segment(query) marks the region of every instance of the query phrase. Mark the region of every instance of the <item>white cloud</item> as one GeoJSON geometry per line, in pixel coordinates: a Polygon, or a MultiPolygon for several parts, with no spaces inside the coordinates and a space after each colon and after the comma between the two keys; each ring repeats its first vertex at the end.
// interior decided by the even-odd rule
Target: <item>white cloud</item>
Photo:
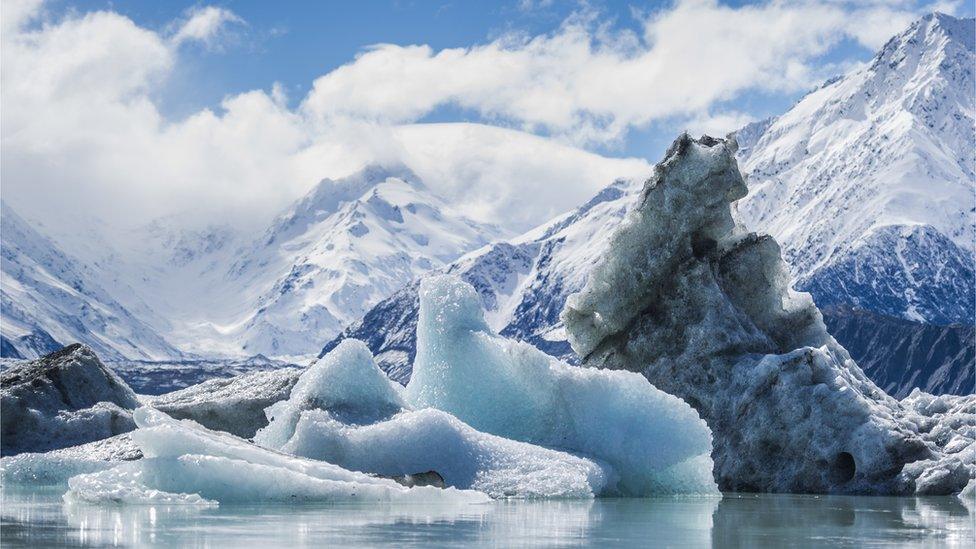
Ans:
{"type": "Polygon", "coordinates": [[[702,135],[704,134],[721,137],[750,123],[756,120],[754,116],[737,111],[722,111],[715,113],[705,112],[684,121],[683,126],[686,131],[693,135],[702,135]]]}
{"type": "Polygon", "coordinates": [[[609,159],[543,138],[517,131],[477,124],[422,124],[397,127],[393,132],[402,147],[404,160],[421,178],[436,186],[440,193],[456,204],[469,216],[498,224],[528,229],[547,221],[556,215],[581,204],[591,197],[597,189],[620,177],[646,177],[650,175],[652,165],[640,159],[609,159]]]}
{"type": "Polygon", "coordinates": [[[244,24],[243,20],[230,10],[212,6],[190,9],[176,31],[171,38],[172,42],[177,45],[190,41],[199,41],[208,46],[213,46],[218,38],[229,24],[244,24]]]}
{"type": "Polygon", "coordinates": [[[3,198],[28,215],[47,219],[50,226],[79,212],[110,220],[123,227],[175,212],[193,211],[198,221],[261,224],[324,177],[343,176],[372,161],[403,161],[424,175],[429,185],[466,211],[481,218],[525,228],[578,204],[613,177],[646,169],[644,161],[610,159],[527,134],[482,125],[397,127],[349,118],[336,118],[326,125],[308,123],[304,113],[289,110],[281,85],[227,97],[217,110],[202,110],[178,122],[164,118],[149,95],[172,71],[180,56],[177,41],[134,24],[131,20],[109,11],[71,16],[36,27],[22,27],[4,37],[2,47],[3,79],[0,91],[3,100],[2,157],[3,198]],[[405,135],[442,145],[437,147],[418,146],[405,135]]]}
{"type": "Polygon", "coordinates": [[[354,116],[393,124],[416,120],[442,105],[454,104],[532,131],[545,131],[580,144],[606,143],[621,139],[630,128],[673,116],[698,116],[715,104],[748,90],[791,92],[810,88],[826,76],[817,67],[819,57],[846,36],[874,49],[918,14],[919,7],[911,5],[792,2],[770,2],[736,8],[721,5],[715,0],[679,0],[673,7],[653,13],[643,21],[643,36],[636,40],[629,31],[613,32],[595,22],[591,11],[569,19],[553,34],[534,37],[505,36],[489,44],[436,51],[425,45],[403,46],[382,43],[367,50],[350,63],[317,79],[302,108],[322,121],[335,116],[354,116]]]}
{"type": "MultiPolygon", "coordinates": [[[[806,86],[818,75],[812,59],[842,36],[851,36],[848,6],[778,3],[735,9],[701,1],[680,3],[645,20],[644,35],[614,33],[594,22],[592,12],[571,18],[554,34],[525,39],[506,37],[486,45],[435,52],[427,46],[376,46],[350,63],[319,78],[298,109],[289,109],[282,86],[228,96],[217,109],[200,111],[180,121],[163,117],[151,97],[188,51],[179,45],[194,40],[215,45],[227,23],[244,24],[222,8],[199,8],[166,32],[151,31],[116,13],[100,12],[51,18],[39,4],[4,3],[0,93],[3,101],[2,162],[3,198],[29,215],[55,221],[76,210],[129,225],[179,211],[196,211],[198,220],[261,224],[322,178],[346,175],[369,161],[401,161],[412,167],[435,190],[474,217],[524,229],[576,205],[617,176],[643,175],[649,167],[644,160],[606,158],[566,144],[613,141],[632,127],[662,118],[686,120],[688,129],[720,133],[750,119],[747,113],[716,109],[716,103],[752,87],[791,89],[806,86]],[[413,124],[421,117],[448,101],[477,111],[511,129],[476,124],[413,124]],[[551,132],[566,138],[561,141],[534,136],[523,130],[551,132]]],[[[852,9],[898,9],[879,4],[852,9]]]]}

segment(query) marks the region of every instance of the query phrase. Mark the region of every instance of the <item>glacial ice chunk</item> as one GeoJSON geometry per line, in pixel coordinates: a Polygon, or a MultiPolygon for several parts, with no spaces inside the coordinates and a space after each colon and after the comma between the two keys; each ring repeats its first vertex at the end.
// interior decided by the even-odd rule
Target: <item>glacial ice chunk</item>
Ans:
{"type": "Polygon", "coordinates": [[[587,498],[604,493],[611,484],[614,475],[611,468],[592,459],[480,432],[446,412],[429,408],[415,411],[405,411],[387,420],[367,425],[352,425],[335,420],[328,411],[304,411],[291,440],[280,449],[288,453],[332,462],[347,468],[389,476],[397,476],[429,470],[438,472],[448,486],[477,490],[495,498],[587,498]]]}
{"type": "Polygon", "coordinates": [[[0,441],[0,453],[6,455],[35,451],[47,451],[105,438],[132,430],[134,426],[130,411],[139,405],[137,397],[121,378],[102,363],[91,349],[77,343],[35,360],[16,365],[0,374],[0,399],[2,434],[0,441]]]}
{"type": "Polygon", "coordinates": [[[402,397],[400,386],[390,381],[378,367],[365,344],[356,340],[346,340],[304,372],[288,398],[268,408],[269,425],[255,436],[256,443],[291,454],[331,462],[347,469],[389,476],[397,476],[435,470],[450,487],[479,490],[493,497],[541,498],[546,497],[591,497],[604,491],[610,480],[609,468],[593,460],[480,432],[449,414],[435,409],[412,410],[402,397]]]}
{"type": "Polygon", "coordinates": [[[130,461],[142,458],[142,453],[132,440],[129,432],[108,438],[76,446],[38,453],[26,453],[0,458],[0,482],[5,483],[40,485],[66,485],[69,478],[82,473],[99,471],[113,467],[124,461],[130,461]]]}
{"type": "Polygon", "coordinates": [[[450,413],[478,430],[521,441],[570,452],[607,463],[619,479],[612,491],[625,495],[644,495],[666,493],[713,493],[717,491],[712,477],[711,433],[696,411],[679,398],[658,390],[639,374],[572,367],[551,357],[529,345],[497,336],[488,328],[477,292],[457,277],[448,275],[429,277],[421,283],[416,358],[412,376],[404,395],[414,407],[433,407],[450,413]]]}
{"type": "Polygon", "coordinates": [[[225,431],[244,438],[253,437],[257,431],[268,424],[264,410],[269,406],[287,398],[302,371],[296,367],[249,372],[228,378],[213,379],[179,390],[155,397],[150,401],[153,407],[177,419],[191,419],[212,430],[225,431]]]}
{"type": "Polygon", "coordinates": [[[961,499],[968,509],[972,511],[976,510],[976,478],[974,478],[969,480],[969,481],[962,491],[958,495],[959,499],[961,499]]]}
{"type": "Polygon", "coordinates": [[[140,408],[134,413],[138,429],[130,435],[147,457],[103,471],[75,476],[69,479],[68,499],[91,502],[208,504],[214,502],[295,501],[439,502],[474,503],[487,501],[487,496],[478,492],[428,487],[407,488],[391,480],[347,470],[333,464],[291,456],[262,448],[230,434],[213,432],[188,420],[176,420],[149,408],[140,408]]]}
{"type": "Polygon", "coordinates": [[[372,423],[390,417],[405,407],[400,386],[389,380],[374,362],[371,353],[364,343],[357,340],[346,340],[303,372],[287,398],[272,405],[266,409],[269,424],[255,435],[255,442],[269,447],[280,448],[292,437],[302,412],[306,410],[326,409],[335,417],[347,423],[360,424],[372,423]]]}
{"type": "Polygon", "coordinates": [[[640,372],[660,389],[684,399],[701,413],[714,435],[715,478],[723,490],[788,492],[902,494],[956,494],[976,472],[976,465],[948,452],[961,450],[972,441],[975,415],[962,413],[936,418],[924,415],[949,407],[949,401],[918,396],[913,402],[897,402],[872,383],[846,352],[827,332],[821,315],[808,294],[794,292],[778,245],[770,236],[756,235],[735,224],[730,205],[748,192],[734,158],[735,143],[704,136],[697,141],[684,134],[673,143],[632,207],[611,237],[607,252],[593,269],[583,290],[569,297],[561,317],[573,348],[586,366],[640,372]]]}

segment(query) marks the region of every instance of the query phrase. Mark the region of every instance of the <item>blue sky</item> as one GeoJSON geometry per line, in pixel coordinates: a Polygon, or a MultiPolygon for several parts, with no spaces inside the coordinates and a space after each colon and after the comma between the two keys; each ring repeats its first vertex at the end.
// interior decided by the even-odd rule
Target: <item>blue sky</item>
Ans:
{"type": "Polygon", "coordinates": [[[82,204],[102,216],[145,218],[201,209],[200,219],[263,220],[276,213],[324,177],[340,177],[369,162],[403,161],[466,214],[522,230],[578,204],[615,177],[643,175],[680,130],[721,135],[748,122],[784,112],[796,99],[828,77],[855,69],[889,38],[922,14],[937,9],[971,17],[972,3],[949,0],[853,0],[736,2],[705,0],[642,2],[522,0],[504,2],[384,1],[342,2],[185,2],[77,0],[12,0],[3,4],[3,199],[36,216],[60,215],[82,204]]]}

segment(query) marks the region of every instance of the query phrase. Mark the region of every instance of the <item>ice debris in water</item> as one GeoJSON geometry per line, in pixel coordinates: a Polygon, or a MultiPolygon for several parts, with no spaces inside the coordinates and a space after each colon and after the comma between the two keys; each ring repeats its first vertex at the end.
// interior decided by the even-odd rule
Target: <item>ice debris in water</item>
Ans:
{"type": "Polygon", "coordinates": [[[131,439],[131,434],[127,433],[76,446],[40,453],[25,453],[0,459],[0,478],[2,482],[37,485],[66,485],[69,478],[78,474],[103,470],[116,466],[121,462],[141,459],[143,455],[141,451],[131,439]]]}
{"type": "Polygon", "coordinates": [[[176,420],[161,412],[148,408],[139,408],[134,415],[138,429],[130,435],[145,455],[144,459],[123,464],[108,470],[75,476],[68,481],[70,489],[66,496],[69,500],[93,502],[212,504],[216,502],[305,501],[433,502],[474,503],[487,501],[487,497],[479,492],[429,487],[407,488],[391,480],[347,470],[333,464],[291,456],[263,448],[230,434],[213,432],[189,420],[176,420]]]}
{"type": "Polygon", "coordinates": [[[414,407],[433,407],[450,413],[479,430],[521,441],[575,453],[609,464],[618,480],[612,491],[626,496],[671,493],[717,493],[712,476],[711,433],[696,411],[682,400],[657,389],[636,373],[573,367],[547,355],[528,344],[500,337],[488,328],[478,294],[473,287],[452,275],[428,277],[421,285],[416,357],[412,377],[404,393],[414,407]]]}
{"type": "Polygon", "coordinates": [[[748,192],[733,156],[735,144],[706,136],[697,141],[684,134],[675,141],[646,184],[638,200],[611,237],[607,252],[594,268],[583,290],[568,299],[562,316],[571,344],[586,366],[639,372],[662,390],[682,398],[698,410],[713,430],[716,480],[723,490],[797,492],[957,494],[976,473],[976,463],[957,454],[964,447],[971,447],[976,421],[971,402],[956,413],[937,418],[926,415],[948,402],[899,403],[873,384],[825,329],[820,313],[808,295],[794,292],[777,244],[771,237],[752,234],[735,224],[730,205],[748,192]]]}
{"type": "Polygon", "coordinates": [[[255,436],[257,443],[295,455],[327,461],[349,469],[393,476],[432,470],[440,474],[449,486],[480,491],[494,497],[591,497],[607,488],[609,476],[606,466],[590,459],[480,432],[444,411],[432,409],[413,410],[403,399],[400,386],[390,381],[375,363],[365,344],[357,340],[346,340],[304,372],[288,399],[268,408],[269,425],[255,436]]]}

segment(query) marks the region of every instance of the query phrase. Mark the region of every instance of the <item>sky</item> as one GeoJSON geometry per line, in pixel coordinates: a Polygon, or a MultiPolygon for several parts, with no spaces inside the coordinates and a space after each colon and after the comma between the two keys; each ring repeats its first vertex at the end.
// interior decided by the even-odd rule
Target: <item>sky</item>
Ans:
{"type": "Polygon", "coordinates": [[[309,2],[202,2],[13,0],[0,5],[2,72],[0,124],[0,196],[21,213],[65,233],[98,219],[126,235],[127,228],[164,215],[188,226],[217,223],[257,229],[324,178],[344,176],[371,162],[404,162],[463,214],[521,232],[581,203],[615,177],[642,177],[680,131],[722,135],[752,121],[779,114],[824,79],[856,69],[893,35],[930,10],[971,17],[970,3],[942,0],[721,2],[717,0],[634,2],[515,0],[504,2],[415,1],[309,2]]]}

